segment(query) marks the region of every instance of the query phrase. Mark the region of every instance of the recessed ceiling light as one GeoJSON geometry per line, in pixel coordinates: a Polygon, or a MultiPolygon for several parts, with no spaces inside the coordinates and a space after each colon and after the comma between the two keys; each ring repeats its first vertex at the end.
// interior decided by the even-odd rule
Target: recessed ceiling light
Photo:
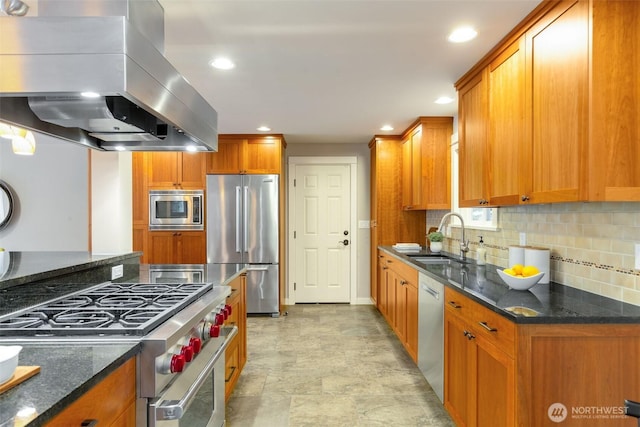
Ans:
{"type": "Polygon", "coordinates": [[[434,101],[435,103],[440,104],[448,104],[454,101],[454,99],[446,96],[442,96],[440,97],[434,101]]]}
{"type": "Polygon", "coordinates": [[[220,57],[215,59],[210,63],[211,66],[218,69],[225,70],[233,69],[236,65],[229,59],[224,57],[220,57]]]}
{"type": "Polygon", "coordinates": [[[196,152],[197,150],[196,146],[194,145],[187,145],[186,147],[186,151],[191,152],[196,152]]]}
{"type": "Polygon", "coordinates": [[[392,131],[394,128],[392,126],[388,125],[385,125],[380,128],[381,131],[392,131]]]}
{"type": "Polygon", "coordinates": [[[477,36],[477,32],[473,28],[469,27],[461,27],[456,29],[448,36],[448,40],[453,43],[461,43],[469,41],[473,39],[477,36]]]}
{"type": "Polygon", "coordinates": [[[125,151],[125,147],[121,145],[116,145],[118,146],[114,146],[114,149],[117,151],[125,151]]]}
{"type": "Polygon", "coordinates": [[[95,98],[100,97],[100,94],[95,92],[89,91],[84,91],[86,92],[81,92],[81,96],[88,98],[95,98]]]}
{"type": "Polygon", "coordinates": [[[267,132],[271,131],[271,128],[270,128],[266,126],[261,126],[257,128],[258,131],[263,132],[267,132]]]}

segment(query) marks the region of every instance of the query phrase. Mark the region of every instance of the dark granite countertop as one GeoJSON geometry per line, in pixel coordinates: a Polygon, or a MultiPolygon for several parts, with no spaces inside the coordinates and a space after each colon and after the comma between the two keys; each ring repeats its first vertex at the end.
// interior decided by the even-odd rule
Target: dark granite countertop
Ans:
{"type": "Polygon", "coordinates": [[[21,414],[33,414],[34,419],[26,425],[32,427],[44,425],[68,405],[79,398],[124,363],[139,352],[139,343],[130,344],[76,345],[24,345],[19,357],[19,365],[24,366],[41,366],[41,372],[0,395],[0,426],[14,426],[13,420],[21,410],[21,414]]]}
{"type": "MultiPolygon", "coordinates": [[[[522,291],[509,289],[495,272],[498,266],[492,265],[478,266],[472,259],[465,264],[453,261],[449,264],[424,264],[414,261],[410,255],[395,251],[391,246],[379,246],[380,249],[394,256],[436,280],[460,292],[473,300],[516,323],[529,324],[565,324],[588,323],[593,324],[640,323],[640,307],[552,282],[548,284],[537,284],[528,290],[522,291]],[[537,316],[529,317],[515,314],[504,309],[515,306],[528,308],[537,312],[537,316]]],[[[412,255],[430,255],[427,251],[423,250],[412,255]]],[[[456,259],[455,255],[443,252],[442,255],[456,259]]]]}
{"type": "Polygon", "coordinates": [[[50,252],[26,251],[24,252],[0,252],[0,289],[12,287],[17,285],[39,281],[91,269],[102,266],[125,261],[131,258],[139,258],[143,252],[136,252],[121,254],[96,254],[89,252],[50,252]]]}

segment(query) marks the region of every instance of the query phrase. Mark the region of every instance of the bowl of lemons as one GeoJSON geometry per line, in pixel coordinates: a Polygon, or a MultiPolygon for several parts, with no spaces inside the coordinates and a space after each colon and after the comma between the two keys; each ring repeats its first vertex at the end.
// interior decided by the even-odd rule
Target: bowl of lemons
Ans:
{"type": "Polygon", "coordinates": [[[511,267],[503,270],[498,269],[496,270],[501,279],[512,289],[519,290],[527,290],[539,282],[544,275],[544,272],[540,272],[535,266],[525,266],[518,264],[516,264],[511,267]]]}

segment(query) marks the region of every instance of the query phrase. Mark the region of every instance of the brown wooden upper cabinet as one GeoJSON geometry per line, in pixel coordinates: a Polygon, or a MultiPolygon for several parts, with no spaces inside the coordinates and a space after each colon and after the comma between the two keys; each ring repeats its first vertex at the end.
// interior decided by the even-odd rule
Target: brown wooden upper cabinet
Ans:
{"type": "Polygon", "coordinates": [[[146,169],[149,189],[203,189],[205,186],[205,172],[206,162],[205,153],[173,152],[151,152],[146,153],[147,159],[146,169]]]}
{"type": "Polygon", "coordinates": [[[640,2],[568,0],[559,2],[543,2],[529,18],[514,29],[507,37],[456,83],[459,94],[460,206],[466,206],[583,201],[640,201],[640,169],[634,167],[640,157],[640,103],[635,102],[640,95],[640,76],[635,65],[640,42],[640,27],[634,24],[640,19],[640,2]]]}
{"type": "Polygon", "coordinates": [[[283,138],[278,135],[261,136],[241,135],[220,135],[218,142],[218,152],[212,153],[207,153],[206,174],[280,174],[282,169],[283,138]]]}
{"type": "Polygon", "coordinates": [[[450,140],[453,129],[452,125],[453,121],[452,117],[420,117],[402,136],[402,209],[407,210],[450,209],[450,140]]]}

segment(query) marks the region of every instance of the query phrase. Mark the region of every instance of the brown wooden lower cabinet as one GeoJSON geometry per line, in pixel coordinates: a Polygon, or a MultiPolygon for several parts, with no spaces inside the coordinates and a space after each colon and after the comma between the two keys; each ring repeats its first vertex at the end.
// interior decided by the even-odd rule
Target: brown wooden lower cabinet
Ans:
{"type": "Polygon", "coordinates": [[[135,400],[136,396],[136,364],[134,357],[95,386],[46,424],[47,427],[60,427],[79,426],[86,420],[96,420],[99,426],[128,427],[134,427],[136,422],[135,400]]]}
{"type": "Polygon", "coordinates": [[[417,362],[418,332],[418,271],[414,268],[394,257],[385,255],[380,250],[378,259],[379,265],[378,283],[380,304],[379,309],[413,360],[417,362]]]}
{"type": "Polygon", "coordinates": [[[445,288],[445,380],[444,405],[458,426],[511,426],[532,427],[557,425],[568,426],[619,427],[636,425],[636,421],[624,415],[624,399],[640,400],[640,369],[636,357],[640,352],[640,326],[612,324],[516,324],[464,296],[451,288],[445,288]]]}
{"type": "Polygon", "coordinates": [[[228,401],[235,387],[247,359],[246,302],[246,276],[242,275],[230,283],[232,290],[231,294],[227,300],[227,304],[232,307],[232,312],[226,322],[227,325],[236,325],[238,328],[238,333],[233,339],[227,348],[225,355],[225,401],[228,401]]]}

